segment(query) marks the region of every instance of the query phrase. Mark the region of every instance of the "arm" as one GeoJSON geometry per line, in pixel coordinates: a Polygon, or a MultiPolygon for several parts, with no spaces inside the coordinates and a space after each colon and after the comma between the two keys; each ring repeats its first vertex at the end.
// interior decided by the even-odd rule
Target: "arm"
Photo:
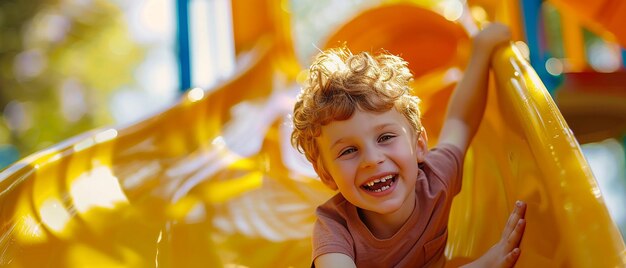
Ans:
{"type": "Polygon", "coordinates": [[[353,260],[348,256],[344,254],[340,253],[330,253],[321,255],[314,260],[315,267],[318,268],[330,267],[345,268],[355,268],[356,266],[353,260]]]}
{"type": "Polygon", "coordinates": [[[472,55],[462,79],[457,86],[452,95],[448,104],[447,113],[441,133],[439,143],[450,143],[456,146],[465,152],[475,134],[482,119],[486,105],[489,73],[489,67],[491,56],[497,46],[504,43],[510,39],[510,32],[507,26],[493,22],[473,38],[473,48],[472,55]]]}

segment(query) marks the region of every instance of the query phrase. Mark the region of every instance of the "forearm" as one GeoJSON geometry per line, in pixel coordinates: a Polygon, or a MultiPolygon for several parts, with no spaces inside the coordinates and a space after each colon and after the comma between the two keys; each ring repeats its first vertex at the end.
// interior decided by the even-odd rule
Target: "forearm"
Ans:
{"type": "Polygon", "coordinates": [[[465,122],[470,139],[476,132],[484,113],[486,105],[487,97],[489,74],[490,51],[488,51],[483,48],[475,47],[463,77],[455,89],[448,104],[446,121],[452,120],[465,122]]]}
{"type": "Polygon", "coordinates": [[[448,143],[455,145],[464,152],[467,149],[478,128],[486,107],[489,75],[489,66],[492,53],[497,46],[510,40],[510,31],[505,25],[494,23],[489,25],[475,36],[472,43],[473,47],[472,55],[469,62],[464,75],[454,91],[448,104],[447,115],[441,133],[439,142],[448,143]]]}

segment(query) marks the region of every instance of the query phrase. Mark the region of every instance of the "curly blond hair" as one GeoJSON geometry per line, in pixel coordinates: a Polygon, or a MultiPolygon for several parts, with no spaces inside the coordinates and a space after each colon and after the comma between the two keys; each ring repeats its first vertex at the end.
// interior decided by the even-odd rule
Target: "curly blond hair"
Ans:
{"type": "Polygon", "coordinates": [[[414,78],[407,67],[408,63],[399,57],[385,52],[372,56],[367,51],[354,55],[346,46],[319,52],[309,70],[309,77],[305,83],[294,107],[293,116],[294,129],[291,138],[292,145],[310,161],[322,179],[330,179],[322,164],[315,138],[321,135],[321,127],[335,120],[348,120],[357,108],[364,111],[375,112],[385,112],[394,107],[405,116],[414,129],[415,133],[419,133],[422,127],[420,119],[419,98],[410,94],[409,82],[414,78]]]}

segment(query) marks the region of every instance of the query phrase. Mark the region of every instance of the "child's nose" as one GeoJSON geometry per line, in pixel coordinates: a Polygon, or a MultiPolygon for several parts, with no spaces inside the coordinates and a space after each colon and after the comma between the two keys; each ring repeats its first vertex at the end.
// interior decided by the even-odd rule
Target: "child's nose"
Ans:
{"type": "Polygon", "coordinates": [[[361,167],[364,168],[375,166],[384,162],[384,155],[378,150],[373,149],[371,150],[367,150],[367,151],[363,153],[363,157],[361,163],[361,167]]]}

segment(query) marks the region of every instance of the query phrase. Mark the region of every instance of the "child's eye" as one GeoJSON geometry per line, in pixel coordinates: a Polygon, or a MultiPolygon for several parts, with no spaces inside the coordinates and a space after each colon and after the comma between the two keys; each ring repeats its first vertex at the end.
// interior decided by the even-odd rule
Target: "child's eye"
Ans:
{"type": "Polygon", "coordinates": [[[355,152],[356,152],[356,149],[354,148],[348,148],[344,150],[339,153],[339,157],[355,152]]]}
{"type": "Polygon", "coordinates": [[[385,134],[381,136],[380,136],[378,140],[378,142],[384,142],[391,139],[395,137],[394,135],[389,134],[385,134]]]}

